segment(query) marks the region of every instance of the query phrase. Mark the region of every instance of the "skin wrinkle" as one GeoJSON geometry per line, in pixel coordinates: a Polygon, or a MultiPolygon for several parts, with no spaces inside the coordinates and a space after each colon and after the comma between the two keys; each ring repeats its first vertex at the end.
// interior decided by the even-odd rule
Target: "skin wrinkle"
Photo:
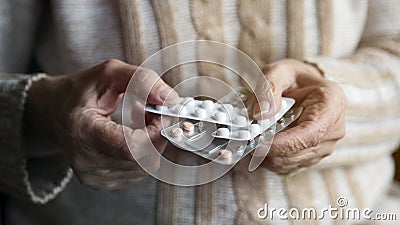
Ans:
{"type": "MultiPolygon", "coordinates": [[[[286,142],[282,143],[278,143],[274,142],[272,145],[272,149],[281,149],[281,154],[288,155],[295,153],[297,153],[303,149],[316,146],[322,139],[322,138],[326,133],[326,129],[324,129],[321,131],[314,132],[310,131],[312,134],[310,138],[312,138],[311,139],[307,141],[303,140],[303,138],[299,138],[298,136],[293,137],[294,140],[286,140],[286,142]]],[[[322,126],[321,125],[318,120],[319,119],[311,118],[309,119],[304,121],[296,126],[296,129],[310,129],[308,128],[317,126],[316,123],[319,123],[318,126],[322,126]]],[[[278,134],[276,134],[283,137],[286,136],[294,136],[290,133],[291,131],[289,130],[287,131],[283,131],[278,134]]]]}
{"type": "MultiPolygon", "coordinates": [[[[123,127],[116,127],[120,131],[115,131],[114,127],[115,127],[116,123],[112,122],[105,121],[105,118],[97,114],[88,117],[93,119],[92,122],[92,127],[87,130],[91,130],[94,132],[88,132],[91,133],[96,134],[96,136],[93,136],[92,142],[91,142],[93,146],[97,146],[98,141],[101,140],[101,143],[98,149],[101,149],[103,144],[106,143],[112,143],[112,148],[110,154],[113,155],[118,155],[118,153],[123,153],[127,159],[132,159],[132,158],[129,151],[126,146],[125,141],[123,138],[113,138],[116,136],[123,133],[122,128],[123,127]],[[107,135],[106,131],[112,131],[112,135],[113,137],[107,135]],[[102,139],[101,137],[106,137],[107,139],[102,139]],[[112,140],[106,140],[110,138],[112,140]]],[[[105,152],[107,152],[111,149],[104,149],[105,152]]]]}
{"type": "Polygon", "coordinates": [[[270,156],[270,157],[281,161],[285,164],[289,164],[302,163],[304,159],[305,160],[310,160],[315,158],[315,156],[321,156],[327,154],[326,149],[325,147],[332,145],[336,141],[326,141],[314,147],[309,148],[304,150],[303,152],[297,153],[288,157],[284,156],[270,156]],[[320,149],[325,149],[321,153],[320,149]]]}

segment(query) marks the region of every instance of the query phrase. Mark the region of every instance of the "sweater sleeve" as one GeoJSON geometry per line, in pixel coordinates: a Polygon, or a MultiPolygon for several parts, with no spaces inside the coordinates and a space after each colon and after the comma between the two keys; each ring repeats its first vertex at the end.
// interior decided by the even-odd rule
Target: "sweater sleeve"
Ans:
{"type": "Polygon", "coordinates": [[[61,154],[50,154],[43,156],[28,157],[27,154],[32,146],[25,146],[23,134],[23,123],[24,105],[27,93],[32,82],[44,76],[40,75],[32,76],[28,75],[4,74],[0,74],[0,191],[9,195],[28,200],[37,203],[45,203],[54,198],[57,194],[61,192],[73,175],[71,170],[70,170],[66,161],[61,154]]]}
{"type": "Polygon", "coordinates": [[[317,57],[305,60],[315,65],[324,73],[325,77],[340,84],[344,90],[348,103],[346,114],[346,121],[347,133],[345,138],[339,142],[337,148],[334,152],[333,157],[329,157],[324,160],[323,166],[333,166],[356,163],[368,160],[373,160],[385,154],[389,154],[397,149],[400,139],[400,21],[398,17],[399,4],[389,0],[382,1],[369,1],[368,17],[364,33],[358,49],[352,55],[338,59],[326,57],[317,57]]]}

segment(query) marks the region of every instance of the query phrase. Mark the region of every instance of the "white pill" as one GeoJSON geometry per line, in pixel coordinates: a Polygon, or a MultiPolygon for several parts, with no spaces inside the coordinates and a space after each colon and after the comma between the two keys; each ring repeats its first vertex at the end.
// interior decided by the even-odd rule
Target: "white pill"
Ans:
{"type": "Polygon", "coordinates": [[[246,108],[242,108],[240,112],[241,115],[247,117],[248,116],[248,112],[246,108]]]}
{"type": "Polygon", "coordinates": [[[250,137],[250,132],[246,130],[241,130],[237,132],[237,137],[241,139],[249,139],[250,137]]]}
{"type": "Polygon", "coordinates": [[[228,128],[221,128],[217,129],[216,135],[220,137],[229,138],[230,134],[230,132],[228,128]]]}
{"type": "Polygon", "coordinates": [[[168,107],[163,105],[156,105],[156,110],[161,111],[159,112],[164,112],[165,111],[169,108],[168,107]]]}
{"type": "Polygon", "coordinates": [[[214,107],[216,110],[223,111],[224,111],[223,106],[221,103],[217,102],[214,103],[214,107]]]}
{"type": "Polygon", "coordinates": [[[182,107],[179,113],[179,116],[186,116],[188,114],[188,110],[186,106],[182,106],[182,107]]]}
{"type": "Polygon", "coordinates": [[[187,99],[186,97],[182,103],[182,105],[183,105],[189,108],[190,109],[192,109],[195,105],[196,102],[195,102],[194,98],[190,97],[187,97],[187,99]]]}
{"type": "Polygon", "coordinates": [[[261,133],[261,128],[259,124],[251,124],[250,127],[250,131],[251,135],[257,135],[261,133]]]}
{"type": "Polygon", "coordinates": [[[234,108],[232,104],[223,104],[223,107],[225,110],[226,111],[229,113],[233,111],[234,108]]]}
{"type": "Polygon", "coordinates": [[[230,162],[232,159],[232,152],[226,149],[221,149],[219,152],[220,159],[225,161],[230,162]]]}
{"type": "Polygon", "coordinates": [[[233,121],[234,124],[241,126],[245,126],[247,124],[247,120],[246,117],[242,116],[236,116],[233,121]]]}
{"type": "Polygon", "coordinates": [[[179,116],[183,116],[187,115],[188,111],[186,106],[175,106],[174,111],[175,113],[181,115],[179,116]]]}
{"type": "Polygon", "coordinates": [[[216,112],[213,117],[216,121],[221,122],[225,122],[227,120],[227,116],[226,113],[222,112],[216,112]]]}
{"type": "Polygon", "coordinates": [[[256,122],[264,129],[268,128],[271,124],[270,125],[270,120],[268,119],[264,119],[266,120],[260,120],[256,122]]]}
{"type": "Polygon", "coordinates": [[[209,100],[206,100],[202,102],[202,108],[207,109],[205,110],[210,111],[214,109],[215,105],[213,101],[209,100]]]}
{"type": "Polygon", "coordinates": [[[178,141],[182,139],[183,131],[181,128],[173,128],[171,131],[171,135],[170,133],[171,137],[172,137],[178,141]]]}
{"type": "Polygon", "coordinates": [[[194,115],[195,116],[201,119],[204,119],[207,115],[207,113],[205,109],[201,109],[199,108],[195,110],[194,115]]]}

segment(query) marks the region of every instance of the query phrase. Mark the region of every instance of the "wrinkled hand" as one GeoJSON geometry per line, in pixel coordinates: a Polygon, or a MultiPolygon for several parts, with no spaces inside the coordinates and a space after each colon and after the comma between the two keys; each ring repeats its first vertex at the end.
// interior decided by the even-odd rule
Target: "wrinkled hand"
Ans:
{"type": "Polygon", "coordinates": [[[267,65],[262,69],[265,75],[266,81],[259,83],[256,93],[259,93],[259,104],[254,106],[254,115],[256,119],[264,119],[270,117],[280,110],[281,104],[282,96],[289,97],[296,99],[296,103],[304,108],[301,117],[296,121],[294,126],[277,134],[274,138],[272,144],[261,145],[255,152],[260,153],[270,150],[262,165],[280,174],[285,174],[303,167],[308,167],[318,162],[323,158],[331,154],[336,143],[340,139],[344,137],[345,131],[345,112],[346,99],[342,89],[338,84],[323,78],[319,70],[313,66],[296,60],[283,60],[272,64],[267,65]],[[273,96],[276,106],[274,110],[270,103],[273,96]],[[272,95],[266,94],[272,88],[272,95]]]}
{"type": "MultiPolygon", "coordinates": [[[[28,94],[27,105],[27,116],[33,129],[47,137],[56,139],[63,145],[71,167],[82,183],[97,189],[114,189],[135,181],[146,174],[135,160],[145,160],[149,170],[156,170],[159,166],[159,160],[158,155],[150,154],[148,147],[154,145],[161,153],[167,141],[161,137],[160,132],[162,128],[160,116],[154,116],[144,129],[135,129],[120,125],[111,120],[110,116],[117,107],[125,91],[130,80],[139,84],[134,91],[136,95],[153,104],[159,104],[174,105],[179,97],[168,85],[163,82],[155,72],[127,64],[117,60],[110,60],[91,69],[72,76],[67,75],[50,78],[50,77],[34,82],[28,94]],[[134,148],[128,148],[127,142],[133,143],[134,148]],[[147,139],[147,132],[152,143],[147,139]],[[144,95],[150,91],[149,97],[144,95]]],[[[132,115],[143,113],[135,110],[132,115]]]]}

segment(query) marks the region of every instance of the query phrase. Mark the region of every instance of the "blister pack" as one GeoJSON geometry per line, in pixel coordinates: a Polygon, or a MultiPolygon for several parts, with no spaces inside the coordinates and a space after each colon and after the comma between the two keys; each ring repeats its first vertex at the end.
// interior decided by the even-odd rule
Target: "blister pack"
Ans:
{"type": "MultiPolygon", "coordinates": [[[[235,138],[229,139],[214,137],[213,135],[221,126],[211,122],[190,120],[186,119],[171,126],[161,131],[161,134],[173,144],[179,148],[193,153],[207,159],[212,160],[220,164],[229,165],[237,162],[261,144],[271,138],[277,133],[283,130],[298,118],[302,112],[302,108],[298,107],[288,111],[271,126],[265,129],[252,139],[247,140],[243,140],[235,138]]],[[[252,123],[249,127],[251,130],[252,123]]]]}
{"type": "Polygon", "coordinates": [[[243,101],[246,101],[247,96],[243,93],[243,89],[234,92],[235,95],[239,96],[239,100],[232,100],[232,94],[229,94],[217,102],[209,100],[198,100],[191,97],[181,98],[180,103],[172,107],[162,106],[145,106],[146,111],[158,114],[175,117],[179,117],[181,121],[169,127],[162,130],[161,134],[177,147],[218,163],[226,165],[234,164],[253,150],[260,144],[270,139],[277,133],[284,129],[297,119],[302,112],[302,108],[298,108],[290,109],[295,105],[295,100],[290,98],[283,98],[280,111],[273,117],[269,119],[258,121],[249,119],[249,110],[244,107],[243,101]]]}
{"type": "Polygon", "coordinates": [[[154,107],[150,106],[146,106],[146,111],[158,114],[188,119],[203,121],[220,124],[239,127],[245,127],[252,123],[252,120],[249,120],[247,115],[248,113],[246,108],[241,108],[235,107],[231,104],[227,103],[215,103],[210,100],[196,100],[190,96],[185,98],[181,98],[179,104],[170,107],[166,106],[158,105],[154,107]]]}

